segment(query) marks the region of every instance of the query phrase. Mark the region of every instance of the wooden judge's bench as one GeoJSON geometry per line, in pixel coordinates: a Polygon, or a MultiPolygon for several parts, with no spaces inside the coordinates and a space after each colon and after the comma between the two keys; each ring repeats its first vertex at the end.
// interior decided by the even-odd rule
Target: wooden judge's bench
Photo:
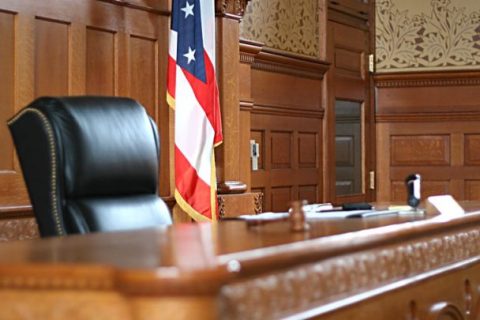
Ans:
{"type": "Polygon", "coordinates": [[[36,240],[17,241],[0,244],[0,319],[110,319],[114,320],[131,319],[306,319],[480,319],[480,211],[480,203],[462,203],[469,213],[457,217],[412,215],[360,218],[311,220],[309,231],[292,232],[287,221],[248,226],[245,221],[223,221],[217,225],[205,224],[182,224],[161,228],[130,232],[107,233],[36,240]]]}

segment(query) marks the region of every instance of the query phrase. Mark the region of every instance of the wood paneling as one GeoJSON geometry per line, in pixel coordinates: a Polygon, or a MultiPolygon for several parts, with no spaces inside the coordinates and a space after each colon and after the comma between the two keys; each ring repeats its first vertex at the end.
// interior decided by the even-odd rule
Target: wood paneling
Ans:
{"type": "Polygon", "coordinates": [[[279,169],[292,168],[293,146],[293,132],[285,131],[271,131],[270,134],[271,143],[270,141],[271,150],[270,154],[271,158],[271,169],[279,169]]]}
{"type": "Polygon", "coordinates": [[[467,200],[471,200],[480,199],[480,179],[478,180],[465,180],[465,199],[467,200]]]}
{"type": "Polygon", "coordinates": [[[316,133],[302,132],[298,132],[298,163],[300,168],[315,168],[318,164],[318,160],[320,160],[315,157],[318,153],[318,149],[317,151],[319,138],[316,133]]]}
{"type": "MultiPolygon", "coordinates": [[[[0,10],[0,37],[1,41],[0,50],[0,73],[1,77],[0,94],[0,123],[5,124],[14,112],[14,45],[15,31],[14,14],[2,12],[0,10]]],[[[9,134],[8,129],[5,125],[0,125],[0,137],[6,137],[0,139],[0,169],[0,174],[3,174],[3,171],[13,171],[13,161],[14,163],[12,143],[11,140],[6,138],[9,134]]]]}
{"type": "Polygon", "coordinates": [[[323,166],[322,156],[323,150],[323,120],[322,91],[323,75],[329,66],[324,62],[303,56],[262,47],[255,43],[242,40],[241,51],[241,70],[240,92],[245,105],[251,105],[248,110],[251,120],[249,128],[250,139],[259,143],[260,153],[258,170],[251,170],[251,190],[264,193],[263,211],[286,211],[292,200],[305,199],[311,202],[322,202],[323,166]]]}
{"type": "Polygon", "coordinates": [[[480,165],[480,134],[469,134],[465,135],[465,165],[478,166],[480,165]]]}
{"type": "Polygon", "coordinates": [[[450,164],[450,141],[449,136],[445,135],[392,135],[390,144],[391,148],[391,166],[413,166],[432,165],[445,166],[450,164]]]}
{"type": "Polygon", "coordinates": [[[272,187],[271,190],[269,207],[271,208],[270,210],[274,212],[284,212],[288,211],[290,201],[291,201],[293,195],[292,188],[290,187],[272,187]]]}
{"type": "Polygon", "coordinates": [[[87,28],[86,55],[86,93],[90,95],[115,95],[115,87],[116,63],[115,32],[92,28],[87,28]]]}
{"type": "Polygon", "coordinates": [[[130,39],[130,49],[129,54],[130,62],[130,73],[131,77],[130,82],[130,95],[147,108],[149,114],[156,116],[158,101],[157,97],[158,95],[157,65],[158,57],[156,40],[137,36],[132,36],[130,39]]]}
{"type": "Polygon", "coordinates": [[[458,200],[480,200],[478,185],[480,178],[480,104],[477,96],[480,91],[480,83],[472,72],[441,73],[388,75],[376,77],[377,102],[377,162],[378,166],[377,183],[377,201],[405,201],[405,188],[403,182],[406,176],[412,173],[422,174],[422,198],[437,194],[451,194],[458,200]]]}
{"type": "MultiPolygon", "coordinates": [[[[422,182],[421,187],[421,196],[423,200],[430,196],[438,195],[442,195],[449,194],[450,187],[450,181],[436,181],[428,180],[422,182]]],[[[391,186],[391,201],[398,202],[407,202],[407,195],[406,188],[404,180],[399,181],[392,181],[391,186]]]]}
{"type": "Polygon", "coordinates": [[[0,4],[0,37],[2,41],[0,47],[0,120],[4,125],[0,126],[0,206],[11,205],[27,205],[29,201],[13,150],[13,146],[5,121],[37,97],[43,95],[81,95],[85,94],[129,96],[141,101],[160,128],[162,157],[160,173],[161,178],[160,189],[162,196],[170,196],[170,174],[171,160],[169,156],[172,114],[164,104],[166,111],[159,111],[158,107],[165,96],[166,64],[168,42],[169,12],[165,11],[169,6],[167,1],[154,1],[138,0],[132,8],[120,2],[91,0],[79,1],[60,0],[48,5],[41,1],[21,0],[2,0],[0,4]]]}
{"type": "Polygon", "coordinates": [[[251,123],[252,135],[260,145],[261,152],[264,156],[258,171],[252,171],[252,190],[262,190],[265,194],[264,211],[285,211],[290,201],[298,199],[307,199],[312,202],[321,202],[321,186],[322,182],[321,159],[322,142],[320,138],[322,130],[321,119],[299,117],[284,115],[257,114],[253,110],[251,123]]]}
{"type": "Polygon", "coordinates": [[[36,18],[35,23],[35,96],[61,96],[69,94],[69,43],[71,33],[69,33],[69,23],[62,21],[56,21],[48,19],[36,18]]]}

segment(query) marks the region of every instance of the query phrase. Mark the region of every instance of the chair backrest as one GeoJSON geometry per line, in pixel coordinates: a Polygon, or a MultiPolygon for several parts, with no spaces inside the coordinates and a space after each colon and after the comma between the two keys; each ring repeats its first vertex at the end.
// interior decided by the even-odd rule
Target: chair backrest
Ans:
{"type": "Polygon", "coordinates": [[[159,165],[159,139],[155,124],[140,104],[130,98],[106,97],[45,97],[37,99],[14,116],[8,123],[19,158],[28,191],[41,235],[46,236],[105,231],[127,230],[171,223],[171,217],[168,208],[157,193],[159,165]]]}

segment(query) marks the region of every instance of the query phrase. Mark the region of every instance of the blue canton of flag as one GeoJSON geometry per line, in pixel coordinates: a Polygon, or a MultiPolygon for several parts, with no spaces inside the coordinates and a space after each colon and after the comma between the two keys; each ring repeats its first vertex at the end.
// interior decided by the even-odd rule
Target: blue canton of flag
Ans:
{"type": "Polygon", "coordinates": [[[183,0],[177,1],[173,0],[172,7],[172,30],[176,31],[178,35],[177,46],[177,54],[176,61],[179,66],[193,75],[198,79],[206,83],[206,77],[203,42],[200,4],[200,0],[183,0]]]}

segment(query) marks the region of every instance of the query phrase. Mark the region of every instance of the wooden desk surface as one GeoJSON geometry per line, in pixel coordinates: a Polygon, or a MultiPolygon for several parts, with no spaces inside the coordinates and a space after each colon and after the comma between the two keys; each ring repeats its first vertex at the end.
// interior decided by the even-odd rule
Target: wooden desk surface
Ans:
{"type": "MultiPolygon", "coordinates": [[[[177,318],[189,318],[191,314],[178,314],[174,307],[185,303],[204,318],[257,319],[297,316],[327,315],[336,309],[349,310],[346,299],[404,280],[437,270],[461,263],[463,268],[475,264],[480,253],[480,212],[471,212],[463,216],[449,217],[415,215],[356,218],[337,220],[330,219],[310,221],[310,230],[303,232],[291,232],[286,222],[271,223],[254,227],[247,227],[245,221],[224,221],[215,226],[207,223],[181,225],[136,231],[95,234],[0,244],[0,317],[6,313],[11,316],[8,302],[13,291],[17,303],[24,300],[24,308],[34,308],[35,303],[28,298],[43,292],[92,292],[113,295],[123,304],[128,300],[129,307],[137,311],[115,319],[155,319],[153,309],[162,306],[162,313],[177,318]],[[145,297],[149,297],[151,316],[138,317],[134,314],[143,314],[145,297]],[[137,307],[132,307],[132,301],[137,301],[137,307]],[[286,293],[290,299],[282,298],[286,293]]],[[[470,211],[480,208],[480,203],[462,203],[470,211]]],[[[50,319],[48,311],[43,311],[45,319],[50,319]]]]}

